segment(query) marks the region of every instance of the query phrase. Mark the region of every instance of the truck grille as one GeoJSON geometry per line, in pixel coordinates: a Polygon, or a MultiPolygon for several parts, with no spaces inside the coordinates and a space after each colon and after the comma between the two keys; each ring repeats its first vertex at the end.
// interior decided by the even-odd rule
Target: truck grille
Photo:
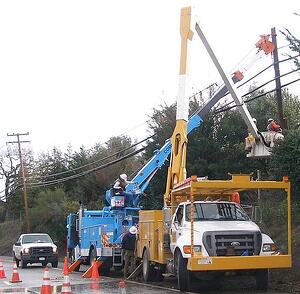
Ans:
{"type": "Polygon", "coordinates": [[[34,256],[44,256],[51,255],[52,253],[52,247],[32,247],[30,250],[30,254],[34,256]]]}
{"type": "Polygon", "coordinates": [[[215,231],[213,232],[208,232],[204,233],[203,238],[203,243],[207,251],[210,256],[230,256],[234,255],[238,256],[245,255],[258,255],[260,251],[261,245],[261,233],[257,231],[228,231],[224,232],[220,231],[215,231]]]}

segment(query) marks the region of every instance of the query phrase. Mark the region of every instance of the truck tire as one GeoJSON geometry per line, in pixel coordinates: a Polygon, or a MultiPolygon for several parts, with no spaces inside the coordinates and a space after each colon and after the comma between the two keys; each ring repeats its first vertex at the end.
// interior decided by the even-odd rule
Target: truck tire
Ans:
{"type": "Polygon", "coordinates": [[[20,262],[21,268],[25,269],[26,267],[27,269],[27,262],[22,259],[22,255],[21,254],[21,258],[20,262]]]}
{"type": "Polygon", "coordinates": [[[187,269],[187,259],[182,257],[182,255],[179,251],[178,254],[175,256],[177,257],[176,270],[178,286],[178,289],[181,291],[189,291],[190,285],[190,273],[187,269]]]}
{"type": "Polygon", "coordinates": [[[154,280],[154,276],[155,274],[154,269],[151,265],[150,263],[150,259],[148,249],[144,249],[142,259],[142,266],[143,278],[145,282],[149,282],[154,280]]]}
{"type": "Polygon", "coordinates": [[[268,269],[262,269],[264,270],[260,270],[256,271],[255,275],[256,283],[256,289],[260,291],[266,291],[268,287],[268,283],[269,273],[268,269]]]}

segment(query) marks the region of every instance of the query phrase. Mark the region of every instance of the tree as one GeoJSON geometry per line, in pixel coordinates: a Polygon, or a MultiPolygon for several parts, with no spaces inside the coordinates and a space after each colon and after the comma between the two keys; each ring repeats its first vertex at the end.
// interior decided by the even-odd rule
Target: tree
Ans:
{"type": "MultiPolygon", "coordinates": [[[[255,160],[247,158],[244,148],[244,139],[248,134],[247,127],[237,109],[232,109],[222,112],[218,112],[212,111],[205,119],[200,127],[196,129],[188,136],[187,169],[188,176],[194,175],[201,176],[207,176],[211,179],[226,179],[229,173],[254,173],[258,170],[262,170],[262,178],[268,178],[270,174],[267,168],[267,164],[269,160],[255,160]]],[[[154,151],[161,148],[166,139],[170,138],[175,124],[175,105],[170,106],[164,105],[158,109],[154,109],[149,125],[150,132],[154,132],[153,141],[149,143],[147,150],[144,155],[146,159],[152,157],[154,151]]],[[[248,96],[247,99],[253,99],[248,105],[250,112],[258,121],[258,127],[260,131],[265,131],[268,117],[275,117],[276,109],[276,100],[274,95],[268,94],[256,99],[255,97],[261,95],[265,92],[261,90],[255,91],[248,96]]],[[[163,201],[163,197],[166,180],[166,173],[168,162],[157,173],[150,183],[147,193],[151,195],[145,202],[145,208],[161,208],[163,201]]],[[[295,127],[300,109],[300,103],[298,97],[290,94],[287,89],[283,93],[283,97],[285,108],[285,115],[291,126],[295,127]]],[[[190,101],[190,114],[199,108],[199,104],[195,101],[190,101]]]]}
{"type": "Polygon", "coordinates": [[[1,156],[0,165],[0,175],[4,177],[4,184],[3,197],[2,195],[1,200],[0,221],[2,222],[5,220],[7,212],[8,206],[9,201],[10,203],[10,199],[14,194],[15,196],[16,191],[19,187],[19,183],[18,179],[19,169],[20,165],[15,163],[15,161],[11,155],[9,154],[11,153],[6,153],[1,156]]]}
{"type": "Polygon", "coordinates": [[[73,202],[68,199],[67,195],[61,188],[52,190],[47,189],[38,193],[37,197],[33,206],[29,211],[30,220],[33,232],[47,232],[55,240],[60,240],[63,245],[65,242],[66,226],[65,228],[66,218],[70,210],[75,211],[79,209],[79,205],[78,202],[73,202]]]}
{"type": "MultiPolygon", "coordinates": [[[[290,43],[289,48],[294,52],[300,54],[300,39],[299,39],[292,34],[288,29],[285,29],[285,31],[281,31],[281,32],[286,38],[289,43],[290,43]]],[[[294,63],[298,69],[299,67],[300,69],[300,63],[298,58],[294,58],[296,59],[293,59],[294,63]]]]}
{"type": "Polygon", "coordinates": [[[288,176],[291,181],[293,190],[293,195],[294,201],[300,205],[300,201],[298,196],[300,191],[300,133],[300,129],[288,131],[284,139],[284,140],[278,142],[274,148],[272,154],[272,158],[269,164],[270,172],[272,177],[278,180],[282,179],[283,176],[288,176]]]}

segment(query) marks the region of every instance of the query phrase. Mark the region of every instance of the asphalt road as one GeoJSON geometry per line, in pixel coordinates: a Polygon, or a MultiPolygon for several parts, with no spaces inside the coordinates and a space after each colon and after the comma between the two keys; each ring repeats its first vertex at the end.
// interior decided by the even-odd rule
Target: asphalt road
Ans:
{"type": "MultiPolygon", "coordinates": [[[[3,267],[7,278],[0,279],[0,293],[40,293],[40,288],[43,284],[43,278],[45,269],[40,265],[28,265],[27,269],[18,268],[17,271],[21,281],[16,283],[11,283],[13,268],[13,263],[10,258],[3,257],[2,260],[3,267]]],[[[69,277],[72,290],[72,293],[99,293],[103,294],[110,293],[110,294],[117,293],[122,293],[118,283],[123,279],[120,277],[109,278],[111,277],[100,277],[100,282],[91,282],[91,280],[82,278],[83,272],[74,272],[76,273],[71,273],[69,277]]],[[[148,294],[161,293],[167,294],[177,292],[172,290],[165,289],[158,286],[148,285],[147,287],[134,282],[126,282],[125,284],[126,294],[131,293],[144,293],[148,294]]],[[[61,286],[63,282],[63,264],[59,263],[59,268],[53,268],[49,265],[50,283],[53,288],[52,293],[61,293],[61,286]]]]}
{"type": "MultiPolygon", "coordinates": [[[[171,277],[166,278],[164,282],[147,284],[142,285],[138,282],[126,281],[126,292],[119,290],[119,283],[122,279],[121,275],[116,274],[112,277],[101,277],[99,282],[92,283],[90,279],[86,279],[82,278],[83,272],[75,272],[70,274],[70,280],[72,293],[108,293],[112,294],[117,293],[130,293],[141,294],[159,293],[166,294],[179,292],[176,288],[176,279],[171,277]]],[[[40,265],[30,265],[25,269],[18,268],[18,272],[21,282],[15,283],[10,282],[13,270],[13,264],[10,257],[2,257],[3,264],[6,278],[0,280],[0,293],[40,293],[40,288],[43,283],[44,268],[40,265]]],[[[204,294],[211,293],[225,293],[229,294],[246,293],[262,293],[255,290],[255,280],[250,277],[225,277],[217,281],[216,280],[201,282],[198,281],[192,285],[192,293],[200,293],[204,294]]],[[[50,279],[50,283],[53,288],[52,293],[60,293],[63,280],[63,264],[59,262],[59,266],[57,269],[49,267],[50,279]]],[[[281,292],[269,290],[267,294],[276,293],[280,293],[284,294],[290,292],[281,292]]]]}

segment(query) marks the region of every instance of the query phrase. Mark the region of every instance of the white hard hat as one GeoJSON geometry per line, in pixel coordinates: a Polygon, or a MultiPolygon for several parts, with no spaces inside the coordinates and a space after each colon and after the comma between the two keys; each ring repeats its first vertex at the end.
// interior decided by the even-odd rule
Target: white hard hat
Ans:
{"type": "Polygon", "coordinates": [[[135,226],[131,226],[133,227],[130,227],[129,232],[132,234],[136,234],[137,232],[137,228],[135,226]]]}
{"type": "Polygon", "coordinates": [[[275,119],[269,118],[268,121],[269,122],[273,121],[275,119]]]}
{"type": "Polygon", "coordinates": [[[127,181],[127,175],[125,174],[121,174],[120,176],[120,180],[121,179],[125,181],[127,181]]]}
{"type": "Polygon", "coordinates": [[[257,122],[256,118],[252,118],[253,122],[256,123],[257,123],[257,122]]]}

